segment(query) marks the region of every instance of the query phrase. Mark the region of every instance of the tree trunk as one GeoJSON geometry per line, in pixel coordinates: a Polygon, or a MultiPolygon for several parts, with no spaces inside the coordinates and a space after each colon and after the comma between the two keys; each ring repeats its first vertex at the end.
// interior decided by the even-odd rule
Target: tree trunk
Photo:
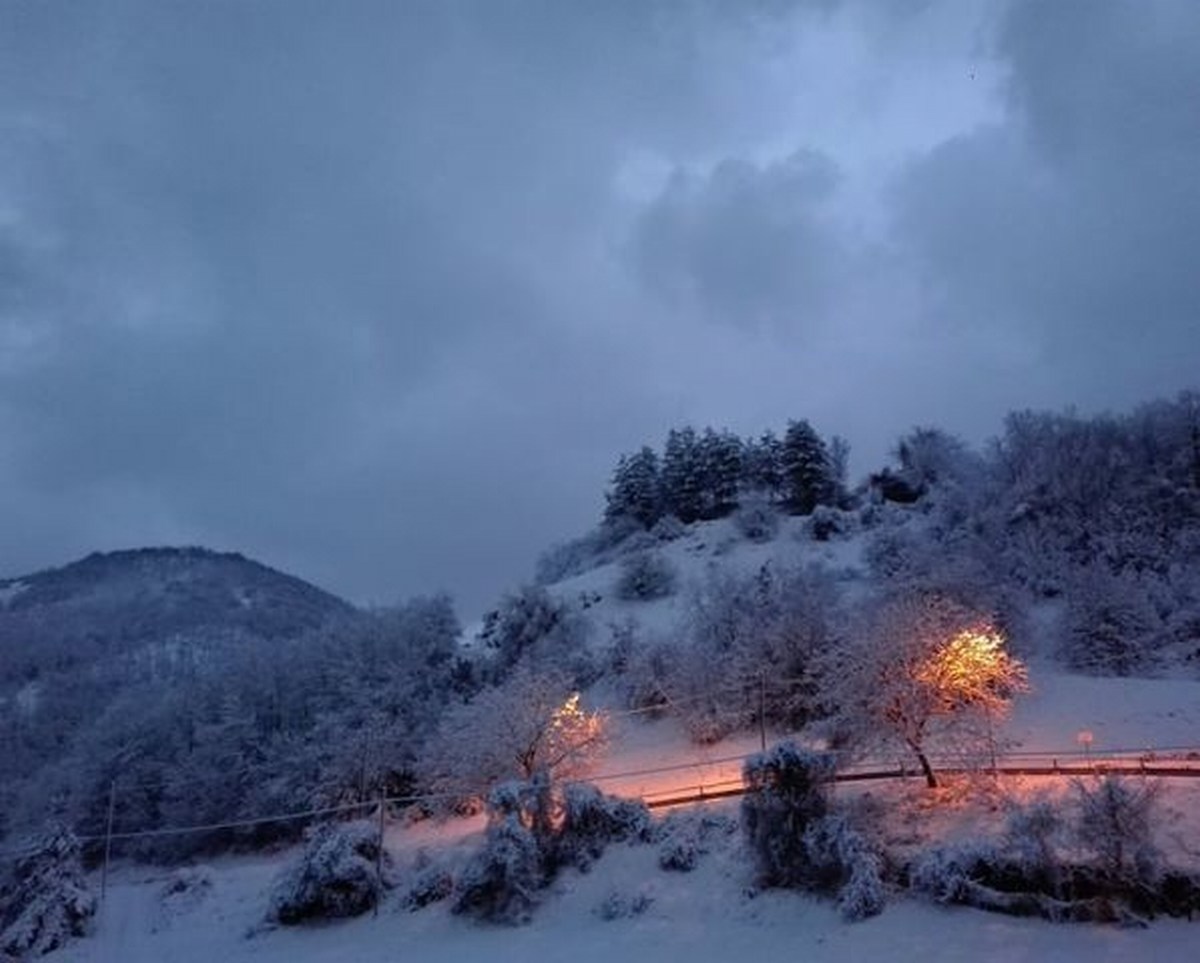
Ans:
{"type": "Polygon", "coordinates": [[[937,788],[938,784],[937,779],[926,755],[920,748],[913,747],[915,753],[919,761],[921,768],[926,780],[928,788],[937,788]]]}

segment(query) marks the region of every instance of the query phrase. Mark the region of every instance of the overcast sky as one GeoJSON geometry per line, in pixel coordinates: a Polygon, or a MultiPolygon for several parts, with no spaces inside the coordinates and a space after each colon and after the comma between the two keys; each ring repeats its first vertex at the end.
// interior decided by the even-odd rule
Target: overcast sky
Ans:
{"type": "Polygon", "coordinates": [[[1014,407],[1118,409],[1200,383],[1200,3],[1104,2],[593,0],[118,2],[0,0],[0,576],[17,575],[101,549],[182,542],[244,552],[360,601],[386,602],[445,586],[469,616],[530,575],[537,551],[593,524],[615,457],[688,422],[756,433],[801,417],[852,442],[855,473],[878,467],[899,434],[916,424],[937,424],[980,443],[1014,407]]]}

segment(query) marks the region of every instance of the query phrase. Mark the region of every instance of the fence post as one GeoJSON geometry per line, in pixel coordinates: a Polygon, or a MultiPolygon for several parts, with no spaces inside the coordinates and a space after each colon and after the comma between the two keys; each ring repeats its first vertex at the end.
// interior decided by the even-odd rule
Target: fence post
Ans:
{"type": "Polygon", "coordinates": [[[377,917],[383,889],[382,866],[384,843],[386,792],[386,782],[381,781],[381,785],[379,797],[378,842],[375,871],[376,871],[376,892],[373,909],[373,917],[377,917]]]}
{"type": "Polygon", "coordinates": [[[110,781],[106,826],[104,854],[102,868],[100,901],[103,905],[106,896],[108,871],[111,852],[111,847],[115,808],[115,778],[110,781]]]}

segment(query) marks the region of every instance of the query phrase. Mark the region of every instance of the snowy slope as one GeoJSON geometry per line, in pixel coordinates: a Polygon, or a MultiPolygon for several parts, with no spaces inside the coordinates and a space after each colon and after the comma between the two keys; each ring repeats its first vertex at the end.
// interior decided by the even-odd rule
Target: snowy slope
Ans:
{"type": "Polygon", "coordinates": [[[668,598],[649,601],[626,601],[618,598],[615,589],[620,573],[620,561],[609,563],[547,587],[553,595],[564,601],[575,601],[585,597],[589,599],[588,617],[600,628],[633,620],[647,637],[667,637],[678,632],[685,622],[691,589],[700,585],[715,572],[738,576],[750,576],[766,564],[782,569],[810,564],[821,564],[851,583],[862,575],[863,538],[860,534],[818,543],[807,536],[805,518],[784,516],[775,539],[762,543],[751,542],[739,535],[731,519],[693,524],[683,537],[660,545],[655,550],[676,570],[678,589],[668,598]]]}
{"type": "MultiPolygon", "coordinates": [[[[62,961],[285,961],[484,960],[678,960],[707,963],[747,954],[823,960],[1169,960],[1192,960],[1197,931],[1186,923],[1160,920],[1146,930],[1056,925],[930,906],[897,894],[882,916],[855,925],[842,922],[832,905],[796,893],[770,892],[753,895],[750,865],[737,834],[721,838],[692,874],[660,870],[655,846],[613,846],[585,875],[568,869],[553,883],[530,925],[515,928],[493,927],[451,915],[444,903],[409,913],[399,898],[419,852],[454,866],[482,839],[482,820],[478,818],[390,826],[387,840],[402,881],[376,917],[293,929],[263,927],[271,880],[295,853],[218,860],[206,869],[213,884],[195,901],[173,904],[161,896],[169,872],[122,865],[113,875],[95,935],[51,956],[62,961]],[[612,893],[648,896],[651,905],[642,915],[606,921],[596,911],[612,893]]],[[[1076,753],[1079,730],[1093,732],[1093,752],[1200,745],[1200,682],[1175,679],[1108,679],[1068,674],[1051,664],[1030,665],[1032,687],[997,733],[1018,752],[1076,753]]],[[[602,642],[605,626],[633,620],[647,638],[680,632],[687,613],[688,584],[701,582],[713,566],[749,574],[768,561],[779,566],[819,561],[843,573],[852,589],[863,545],[858,537],[821,544],[797,536],[801,523],[789,519],[774,542],[759,546],[736,538],[728,522],[706,524],[660,549],[680,573],[681,591],[656,602],[622,602],[613,590],[620,565],[605,565],[550,587],[560,599],[590,598],[588,613],[602,642]]],[[[955,784],[932,796],[916,779],[836,789],[841,803],[874,811],[882,838],[899,853],[933,841],[970,836],[999,825],[1008,804],[1040,794],[1062,797],[1074,791],[1067,780],[1008,776],[996,784],[955,784]]],[[[747,731],[708,748],[693,746],[676,720],[615,717],[611,744],[592,776],[605,792],[642,797],[686,787],[712,787],[739,776],[743,756],[759,749],[759,733],[747,731]]],[[[1200,866],[1200,781],[1178,780],[1167,786],[1158,842],[1183,865],[1200,866]]],[[[708,803],[708,810],[737,815],[737,802],[708,803]]]]}

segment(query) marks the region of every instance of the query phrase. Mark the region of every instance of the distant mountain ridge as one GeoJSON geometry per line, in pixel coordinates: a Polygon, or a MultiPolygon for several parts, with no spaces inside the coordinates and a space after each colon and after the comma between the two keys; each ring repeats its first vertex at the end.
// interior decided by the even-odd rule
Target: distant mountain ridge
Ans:
{"type": "Polygon", "coordinates": [[[265,640],[293,638],[328,621],[355,611],[350,603],[299,578],[278,571],[237,553],[219,552],[200,547],[157,547],[94,553],[66,565],[0,581],[0,685],[24,680],[101,654],[110,656],[147,644],[178,637],[199,637],[206,633],[243,632],[265,640]]]}

